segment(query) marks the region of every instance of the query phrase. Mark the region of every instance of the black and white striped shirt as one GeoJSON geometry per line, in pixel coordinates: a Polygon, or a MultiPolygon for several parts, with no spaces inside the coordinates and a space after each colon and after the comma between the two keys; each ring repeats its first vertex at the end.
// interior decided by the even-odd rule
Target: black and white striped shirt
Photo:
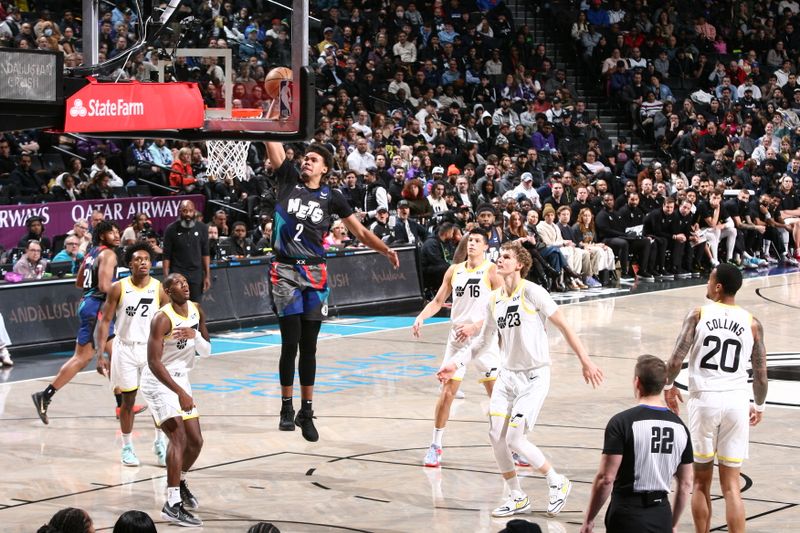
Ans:
{"type": "Polygon", "coordinates": [[[614,483],[613,494],[626,495],[645,492],[669,492],[672,478],[680,465],[693,463],[693,454],[689,432],[679,417],[666,408],[646,405],[639,405],[613,416],[606,427],[603,453],[610,455],[623,455],[622,461],[614,483]]]}

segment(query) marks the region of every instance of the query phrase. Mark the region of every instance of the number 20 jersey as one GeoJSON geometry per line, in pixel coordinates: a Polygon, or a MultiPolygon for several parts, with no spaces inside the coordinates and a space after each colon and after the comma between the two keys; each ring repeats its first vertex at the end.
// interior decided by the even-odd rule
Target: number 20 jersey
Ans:
{"type": "Polygon", "coordinates": [[[502,368],[511,371],[525,371],[550,365],[549,344],[545,328],[545,320],[557,311],[557,305],[544,288],[526,280],[522,280],[510,296],[504,296],[504,289],[500,288],[493,292],[490,298],[491,317],[495,322],[500,341],[502,368]]]}
{"type": "Polygon", "coordinates": [[[115,326],[116,335],[124,341],[131,343],[146,343],[149,337],[151,321],[155,313],[161,308],[160,295],[160,282],[152,277],[147,287],[139,288],[133,284],[131,278],[127,277],[120,280],[120,296],[118,306],[116,311],[115,326]]]}
{"type": "Polygon", "coordinates": [[[695,330],[695,339],[691,350],[689,364],[689,392],[748,390],[748,379],[747,364],[750,358],[754,342],[751,326],[752,322],[752,315],[740,307],[716,303],[711,303],[700,308],[700,318],[695,330]]]}

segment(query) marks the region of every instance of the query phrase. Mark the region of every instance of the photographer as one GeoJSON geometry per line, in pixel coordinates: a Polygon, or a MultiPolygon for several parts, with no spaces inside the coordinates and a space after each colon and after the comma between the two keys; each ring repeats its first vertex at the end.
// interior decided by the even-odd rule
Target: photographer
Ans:
{"type": "Polygon", "coordinates": [[[124,247],[130,246],[136,242],[142,240],[142,233],[151,229],[151,223],[146,214],[139,212],[137,212],[131,221],[130,225],[125,228],[121,237],[121,245],[124,247]]]}

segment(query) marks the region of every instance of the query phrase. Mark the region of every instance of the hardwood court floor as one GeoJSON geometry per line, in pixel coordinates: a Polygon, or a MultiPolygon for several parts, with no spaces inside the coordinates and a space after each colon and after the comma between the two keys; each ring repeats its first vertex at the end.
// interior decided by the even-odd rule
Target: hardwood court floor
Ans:
{"type": "MultiPolygon", "coordinates": [[[[321,442],[307,444],[298,432],[277,432],[277,347],[264,347],[264,331],[237,332],[214,339],[215,351],[229,352],[200,362],[193,376],[206,446],[188,480],[199,500],[206,531],[244,531],[256,520],[272,521],[283,531],[468,532],[501,530],[506,520],[491,519],[489,511],[501,501],[502,484],[487,440],[486,397],[470,372],[464,382],[467,399],[456,401],[444,440],[445,452],[441,470],[420,466],[429,442],[438,384],[434,381],[448,326],[442,322],[424,327],[422,340],[412,340],[408,317],[394,317],[389,328],[372,319],[343,322],[360,335],[343,337],[331,332],[319,344],[318,394],[315,403],[321,442]]],[[[119,464],[120,431],[111,411],[110,391],[98,375],[84,372],[54,398],[49,426],[42,425],[34,413],[29,394],[47,384],[47,378],[0,385],[2,411],[0,438],[0,531],[33,531],[60,507],[77,506],[89,510],[99,531],[109,531],[118,514],[137,507],[158,520],[164,498],[165,470],[154,465],[149,416],[137,417],[134,441],[143,466],[129,469],[119,464]]],[[[606,384],[596,391],[583,384],[576,359],[557,334],[552,337],[553,379],[549,396],[531,439],[542,447],[555,466],[574,481],[573,491],[560,517],[548,520],[543,515],[547,494],[543,478],[527,469],[522,484],[533,500],[533,513],[524,516],[551,532],[577,532],[602,447],[603,428],[611,415],[631,405],[632,360],[645,352],[667,357],[688,308],[703,303],[705,287],[701,286],[566,305],[561,307],[607,375],[606,384]]],[[[750,457],[742,470],[749,532],[789,531],[800,521],[798,479],[800,409],[770,406],[762,424],[751,433],[750,457]]],[[[747,280],[738,300],[764,322],[768,352],[785,354],[771,357],[771,402],[798,404],[797,328],[800,299],[800,273],[747,280]]],[[[713,528],[725,525],[720,501],[714,507],[713,528]]],[[[688,510],[680,531],[692,531],[688,510]]],[[[159,522],[160,530],[178,530],[159,522]]],[[[596,531],[603,531],[601,514],[596,531]]]]}

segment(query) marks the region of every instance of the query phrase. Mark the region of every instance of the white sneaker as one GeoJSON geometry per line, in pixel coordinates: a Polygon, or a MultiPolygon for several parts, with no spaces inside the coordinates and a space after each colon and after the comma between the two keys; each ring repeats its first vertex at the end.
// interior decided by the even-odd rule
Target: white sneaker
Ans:
{"type": "Polygon", "coordinates": [[[4,345],[0,350],[0,363],[3,363],[0,366],[14,366],[14,363],[11,358],[8,350],[4,345]]]}
{"type": "Polygon", "coordinates": [[[510,494],[508,500],[502,505],[494,509],[491,513],[493,517],[507,517],[516,514],[520,514],[528,511],[530,507],[530,502],[528,497],[524,493],[519,496],[520,497],[514,498],[510,494]]]}
{"type": "Polygon", "coordinates": [[[560,513],[564,506],[572,487],[572,483],[565,476],[561,475],[561,480],[555,485],[551,485],[549,488],[549,499],[548,508],[546,514],[549,517],[553,517],[560,513]]]}
{"type": "Polygon", "coordinates": [[[434,468],[439,467],[442,453],[442,447],[435,444],[431,444],[425,456],[424,461],[424,466],[434,468]]]}

